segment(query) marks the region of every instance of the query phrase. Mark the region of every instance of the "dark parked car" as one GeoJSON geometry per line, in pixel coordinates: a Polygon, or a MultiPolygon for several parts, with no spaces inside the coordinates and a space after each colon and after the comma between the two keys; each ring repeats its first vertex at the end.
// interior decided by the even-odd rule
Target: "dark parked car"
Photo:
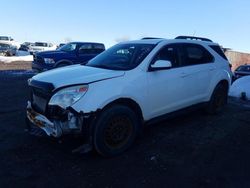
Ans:
{"type": "Polygon", "coordinates": [[[246,76],[250,76],[250,65],[242,65],[238,67],[234,72],[234,80],[235,80],[241,77],[246,76]]]}
{"type": "Polygon", "coordinates": [[[22,51],[29,51],[30,47],[29,49],[29,46],[22,44],[21,43],[19,50],[22,51]]]}
{"type": "Polygon", "coordinates": [[[12,56],[16,55],[17,48],[16,47],[6,43],[0,43],[0,55],[7,56],[12,56]]]}
{"type": "Polygon", "coordinates": [[[91,59],[105,50],[105,48],[104,44],[100,43],[75,42],[71,42],[54,51],[47,51],[35,53],[33,56],[34,60],[32,64],[32,69],[38,72],[41,72],[55,68],[70,65],[84,63],[88,62],[91,59]]]}

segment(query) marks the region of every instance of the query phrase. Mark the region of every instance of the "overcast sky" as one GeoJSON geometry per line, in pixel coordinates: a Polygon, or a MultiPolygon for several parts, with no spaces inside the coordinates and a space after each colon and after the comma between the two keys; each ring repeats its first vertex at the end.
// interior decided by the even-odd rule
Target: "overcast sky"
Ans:
{"type": "Polygon", "coordinates": [[[0,35],[10,35],[16,40],[21,42],[28,41],[47,41],[57,43],[64,42],[65,40],[103,42],[108,47],[122,40],[132,40],[147,36],[161,37],[166,38],[173,38],[179,35],[193,35],[197,36],[208,37],[226,47],[232,48],[237,51],[250,52],[250,0],[147,0],[55,0],[43,0],[39,1],[33,0],[12,0],[10,1],[1,1],[1,18],[0,35]]]}

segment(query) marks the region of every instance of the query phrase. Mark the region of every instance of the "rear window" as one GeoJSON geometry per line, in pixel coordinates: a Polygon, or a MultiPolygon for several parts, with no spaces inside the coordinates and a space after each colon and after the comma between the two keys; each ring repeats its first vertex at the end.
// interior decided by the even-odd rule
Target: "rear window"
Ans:
{"type": "Polygon", "coordinates": [[[35,46],[43,47],[47,47],[49,45],[47,43],[37,42],[35,42],[35,46]]]}
{"type": "Polygon", "coordinates": [[[223,51],[220,47],[221,46],[215,45],[211,45],[210,47],[219,55],[226,60],[228,60],[223,51]]]}

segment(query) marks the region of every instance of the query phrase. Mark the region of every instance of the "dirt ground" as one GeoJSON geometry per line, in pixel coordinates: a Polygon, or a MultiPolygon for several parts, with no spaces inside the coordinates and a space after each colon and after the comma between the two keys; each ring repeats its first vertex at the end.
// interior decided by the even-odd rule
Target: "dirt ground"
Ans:
{"type": "Polygon", "coordinates": [[[31,68],[31,62],[23,62],[17,61],[19,62],[6,63],[0,62],[0,70],[30,70],[31,68]]]}
{"type": "Polygon", "coordinates": [[[0,71],[0,178],[0,187],[86,187],[151,187],[212,188],[250,188],[250,110],[235,104],[230,103],[220,115],[212,116],[206,115],[200,111],[197,111],[166,121],[145,128],[143,135],[139,137],[133,147],[122,155],[114,158],[107,159],[101,157],[94,152],[87,154],[72,154],[72,150],[81,144],[81,138],[66,138],[57,140],[46,137],[37,137],[29,135],[25,130],[25,109],[28,96],[27,79],[31,76],[15,75],[0,71]]]}

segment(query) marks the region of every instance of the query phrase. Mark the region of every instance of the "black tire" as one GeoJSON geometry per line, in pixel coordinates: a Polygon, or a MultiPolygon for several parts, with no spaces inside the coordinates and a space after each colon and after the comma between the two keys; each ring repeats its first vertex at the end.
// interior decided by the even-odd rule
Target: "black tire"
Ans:
{"type": "Polygon", "coordinates": [[[138,118],[134,112],[128,107],[120,105],[114,105],[107,109],[102,112],[98,118],[95,127],[93,138],[95,148],[98,153],[106,157],[110,157],[112,156],[119,155],[130,147],[134,141],[137,135],[139,127],[139,123],[138,118]]]}
{"type": "Polygon", "coordinates": [[[217,114],[221,112],[222,112],[223,108],[227,103],[228,94],[228,90],[226,86],[222,84],[218,84],[220,85],[217,85],[213,92],[213,93],[209,102],[206,109],[206,112],[210,114],[217,114]]]}

